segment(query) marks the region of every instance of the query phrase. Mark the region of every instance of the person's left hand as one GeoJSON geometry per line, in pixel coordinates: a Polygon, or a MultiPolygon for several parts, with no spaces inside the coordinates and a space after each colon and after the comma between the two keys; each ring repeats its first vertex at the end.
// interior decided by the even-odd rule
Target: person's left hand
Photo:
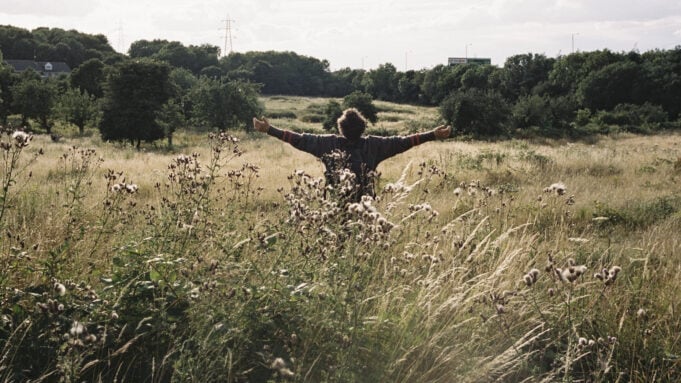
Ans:
{"type": "Polygon", "coordinates": [[[262,120],[260,120],[255,117],[253,119],[253,125],[255,130],[266,133],[269,129],[270,125],[266,118],[262,117],[261,116],[262,120]]]}
{"type": "Polygon", "coordinates": [[[448,126],[442,125],[437,127],[433,130],[433,131],[437,139],[442,139],[449,138],[452,130],[451,126],[448,126]]]}

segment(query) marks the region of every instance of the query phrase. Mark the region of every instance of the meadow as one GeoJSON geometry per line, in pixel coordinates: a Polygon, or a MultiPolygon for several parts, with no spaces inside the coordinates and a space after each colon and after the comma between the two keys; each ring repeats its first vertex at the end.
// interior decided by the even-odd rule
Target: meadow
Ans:
{"type": "MultiPolygon", "coordinates": [[[[257,133],[234,132],[207,134],[177,132],[174,149],[149,145],[140,150],[99,140],[96,134],[85,137],[67,136],[57,143],[42,135],[24,136],[6,128],[1,137],[0,244],[0,381],[239,382],[673,382],[681,379],[681,318],[678,293],[681,289],[681,134],[648,136],[620,135],[573,142],[546,139],[485,142],[455,139],[426,143],[380,164],[379,197],[346,204],[332,196],[338,191],[323,184],[321,162],[273,138],[257,133]]],[[[274,126],[321,134],[319,118],[325,99],[271,97],[263,99],[274,126]]],[[[403,134],[431,129],[439,123],[436,109],[377,102],[380,121],[369,129],[374,134],[403,134]]]]}

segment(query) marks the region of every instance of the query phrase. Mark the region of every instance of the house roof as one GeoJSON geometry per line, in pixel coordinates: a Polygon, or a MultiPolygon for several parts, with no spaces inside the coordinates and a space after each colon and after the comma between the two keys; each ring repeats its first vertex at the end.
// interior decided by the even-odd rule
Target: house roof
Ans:
{"type": "Polygon", "coordinates": [[[22,60],[6,59],[8,60],[4,60],[7,64],[13,67],[15,71],[20,72],[24,71],[28,69],[32,69],[40,73],[70,73],[71,71],[70,67],[65,62],[55,61],[44,61],[22,60]],[[47,71],[45,67],[48,63],[52,65],[52,70],[47,71]]]}

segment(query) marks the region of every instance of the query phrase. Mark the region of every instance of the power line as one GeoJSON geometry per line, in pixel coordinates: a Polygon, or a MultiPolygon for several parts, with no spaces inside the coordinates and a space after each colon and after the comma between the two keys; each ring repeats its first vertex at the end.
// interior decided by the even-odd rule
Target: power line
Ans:
{"type": "Polygon", "coordinates": [[[227,15],[227,19],[221,21],[225,23],[225,26],[219,30],[225,30],[224,39],[223,56],[225,56],[233,51],[232,36],[232,24],[235,20],[230,19],[229,15],[227,15]],[[229,45],[229,51],[227,49],[229,45]]]}
{"type": "Polygon", "coordinates": [[[122,21],[119,21],[119,25],[117,29],[116,30],[118,33],[118,39],[117,43],[119,52],[123,52],[124,38],[122,21]]]}

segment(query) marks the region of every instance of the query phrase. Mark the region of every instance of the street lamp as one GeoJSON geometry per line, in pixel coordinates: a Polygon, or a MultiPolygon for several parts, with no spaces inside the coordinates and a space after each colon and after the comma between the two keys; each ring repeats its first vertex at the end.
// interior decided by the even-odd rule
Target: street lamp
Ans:
{"type": "Polygon", "coordinates": [[[405,52],[405,73],[408,69],[408,54],[410,53],[414,53],[410,50],[406,51],[405,52]]]}
{"type": "Polygon", "coordinates": [[[468,47],[474,45],[471,43],[467,43],[465,46],[465,56],[467,62],[468,51],[468,47]]]}
{"type": "Polygon", "coordinates": [[[576,35],[579,35],[579,33],[572,33],[571,37],[572,47],[572,52],[573,54],[575,50],[574,47],[574,39],[576,35]]]}

